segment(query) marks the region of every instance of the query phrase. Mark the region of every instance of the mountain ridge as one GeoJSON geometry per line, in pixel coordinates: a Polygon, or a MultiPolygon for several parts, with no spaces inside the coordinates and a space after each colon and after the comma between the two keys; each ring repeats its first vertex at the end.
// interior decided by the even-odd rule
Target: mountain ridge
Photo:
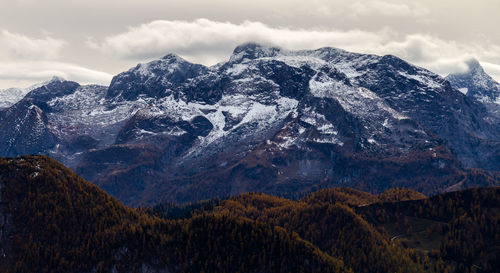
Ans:
{"type": "Polygon", "coordinates": [[[136,205],[167,200],[185,202],[248,191],[263,191],[268,193],[309,191],[321,187],[339,185],[353,186],[375,192],[394,186],[409,186],[432,194],[461,183],[470,166],[493,171],[500,171],[500,142],[500,122],[485,105],[454,90],[450,83],[437,75],[390,55],[382,56],[359,54],[333,48],[293,51],[253,44],[246,44],[237,47],[228,62],[211,67],[190,63],[173,54],[147,64],[140,64],[114,77],[109,87],[75,85],[70,82],[53,83],[47,97],[45,89],[35,90],[17,104],[0,112],[1,138],[16,143],[13,147],[0,146],[1,155],[17,155],[26,141],[11,132],[16,125],[1,119],[13,111],[19,117],[33,105],[42,110],[40,121],[28,121],[23,131],[34,146],[27,153],[43,153],[52,156],[127,203],[136,205]],[[28,128],[40,128],[41,134],[32,134],[28,128]],[[425,185],[425,179],[436,180],[425,185]]]}

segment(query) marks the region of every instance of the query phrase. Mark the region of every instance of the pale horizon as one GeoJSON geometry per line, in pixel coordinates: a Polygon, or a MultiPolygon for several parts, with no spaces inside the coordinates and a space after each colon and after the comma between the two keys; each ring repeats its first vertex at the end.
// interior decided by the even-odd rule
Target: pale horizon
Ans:
{"type": "Polygon", "coordinates": [[[465,69],[465,60],[475,58],[495,80],[500,81],[500,40],[496,28],[500,22],[496,13],[500,8],[500,2],[491,0],[475,1],[408,1],[380,0],[358,1],[337,0],[333,1],[319,0],[307,2],[297,1],[255,1],[251,3],[222,0],[207,2],[174,0],[169,2],[157,0],[131,1],[105,0],[101,1],[25,0],[7,0],[0,12],[0,89],[29,86],[56,76],[86,84],[91,83],[107,85],[113,76],[134,66],[163,56],[169,53],[175,53],[192,62],[211,65],[228,59],[235,46],[248,42],[264,43],[288,49],[314,49],[327,46],[354,52],[382,55],[391,54],[443,76],[465,69]]]}

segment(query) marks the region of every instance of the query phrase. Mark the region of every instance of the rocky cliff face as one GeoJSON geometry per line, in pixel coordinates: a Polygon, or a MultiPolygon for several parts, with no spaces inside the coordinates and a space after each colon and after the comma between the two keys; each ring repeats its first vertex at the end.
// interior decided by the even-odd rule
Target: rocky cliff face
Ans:
{"type": "MultiPolygon", "coordinates": [[[[478,116],[473,116],[474,119],[467,121],[468,125],[469,131],[475,130],[481,133],[467,136],[472,140],[461,146],[463,150],[466,150],[467,158],[463,160],[466,164],[475,167],[498,171],[500,150],[499,148],[500,138],[494,136],[498,130],[498,126],[500,118],[500,84],[494,80],[486,73],[477,60],[471,60],[467,62],[468,70],[463,73],[452,74],[446,77],[453,87],[464,93],[470,98],[484,107],[481,111],[482,119],[488,120],[487,125],[493,125],[489,128],[485,127],[474,129],[473,126],[477,126],[474,120],[478,116]],[[473,153],[479,155],[474,158],[473,153]]],[[[460,145],[457,142],[456,146],[460,145]]]]}
{"type": "Polygon", "coordinates": [[[10,117],[28,116],[28,109],[33,112],[18,135],[4,133],[5,143],[14,143],[1,147],[4,155],[39,152],[51,155],[129,204],[134,205],[169,200],[180,202],[250,191],[262,191],[276,193],[294,193],[327,186],[346,185],[377,191],[396,185],[406,186],[430,192],[440,191],[458,182],[464,166],[500,170],[500,130],[499,121],[484,104],[457,91],[444,78],[392,56],[380,56],[351,53],[333,47],[309,51],[290,51],[248,43],[236,48],[228,62],[209,67],[190,63],[173,54],[147,64],[141,64],[116,76],[109,87],[83,86],[69,82],[59,82],[31,92],[22,101],[0,113],[0,126],[14,130],[20,122],[10,117]],[[40,128],[37,134],[29,128],[40,128]]]}

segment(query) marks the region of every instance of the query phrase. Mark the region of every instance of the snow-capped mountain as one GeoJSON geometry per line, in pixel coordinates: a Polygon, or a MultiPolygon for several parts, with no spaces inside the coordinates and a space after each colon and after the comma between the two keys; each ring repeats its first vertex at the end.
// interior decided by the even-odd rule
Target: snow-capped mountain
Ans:
{"type": "Polygon", "coordinates": [[[462,73],[451,74],[445,78],[451,83],[453,87],[458,89],[467,95],[481,102],[500,104],[500,84],[488,75],[477,60],[473,59],[467,62],[468,70],[462,73]]]}
{"type": "Polygon", "coordinates": [[[9,88],[4,90],[0,90],[0,109],[2,109],[7,108],[11,106],[22,99],[26,94],[33,90],[49,83],[53,81],[63,81],[63,79],[58,77],[53,77],[53,78],[45,82],[39,83],[26,88],[9,88]]]}
{"type": "Polygon", "coordinates": [[[325,186],[346,185],[376,191],[397,185],[411,187],[429,192],[441,191],[460,182],[463,172],[462,165],[500,171],[500,129],[498,121],[483,105],[452,88],[449,82],[435,74],[390,55],[380,56],[351,53],[335,48],[301,51],[291,51],[247,43],[236,48],[228,61],[211,67],[190,63],[176,55],[170,54],[159,60],[139,65],[114,77],[109,87],[80,85],[74,82],[60,81],[50,83],[28,93],[24,99],[0,113],[1,154],[10,156],[26,153],[45,153],[56,158],[127,203],[135,205],[170,200],[182,202],[249,191],[280,193],[302,192],[325,186]]]}

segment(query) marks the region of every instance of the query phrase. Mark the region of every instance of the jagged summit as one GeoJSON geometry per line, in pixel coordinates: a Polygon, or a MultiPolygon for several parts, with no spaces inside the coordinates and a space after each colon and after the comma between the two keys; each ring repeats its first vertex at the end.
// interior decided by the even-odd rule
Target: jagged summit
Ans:
{"type": "Polygon", "coordinates": [[[181,62],[187,62],[187,61],[178,55],[174,53],[169,53],[167,54],[161,58],[163,60],[167,60],[181,62]]]}
{"type": "Polygon", "coordinates": [[[453,87],[459,89],[463,93],[470,97],[482,102],[492,103],[496,103],[500,104],[500,84],[485,72],[483,68],[476,59],[471,59],[466,62],[468,68],[465,72],[452,74],[451,74],[445,78],[451,83],[453,87]]]}
{"type": "Polygon", "coordinates": [[[339,61],[345,62],[346,58],[364,56],[379,57],[374,55],[366,55],[349,52],[342,49],[331,47],[324,47],[312,50],[290,50],[270,45],[255,43],[246,43],[238,46],[234,49],[228,63],[241,62],[263,58],[276,59],[283,61],[287,60],[291,61],[295,59],[297,61],[302,60],[302,62],[309,61],[309,66],[314,64],[311,62],[324,61],[332,62],[339,61]]]}
{"type": "Polygon", "coordinates": [[[247,59],[255,59],[265,57],[270,57],[275,56],[280,53],[282,49],[277,47],[269,46],[256,43],[248,43],[237,46],[234,50],[230,58],[229,62],[238,62],[247,59]]]}
{"type": "Polygon", "coordinates": [[[160,59],[155,60],[145,63],[138,64],[136,67],[130,69],[129,72],[132,72],[141,74],[144,76],[149,76],[167,72],[171,72],[180,68],[182,65],[191,64],[191,63],[178,55],[173,53],[169,53],[160,59]]]}
{"type": "Polygon", "coordinates": [[[135,100],[140,97],[163,97],[169,94],[172,89],[188,80],[198,76],[210,69],[200,64],[194,64],[182,58],[176,54],[166,54],[163,58],[146,63],[139,64],[125,72],[121,73],[113,78],[109,87],[106,97],[113,100],[135,100]]]}
{"type": "Polygon", "coordinates": [[[53,76],[51,79],[43,83],[58,82],[62,82],[66,81],[66,79],[62,77],[58,76],[53,76]]]}

